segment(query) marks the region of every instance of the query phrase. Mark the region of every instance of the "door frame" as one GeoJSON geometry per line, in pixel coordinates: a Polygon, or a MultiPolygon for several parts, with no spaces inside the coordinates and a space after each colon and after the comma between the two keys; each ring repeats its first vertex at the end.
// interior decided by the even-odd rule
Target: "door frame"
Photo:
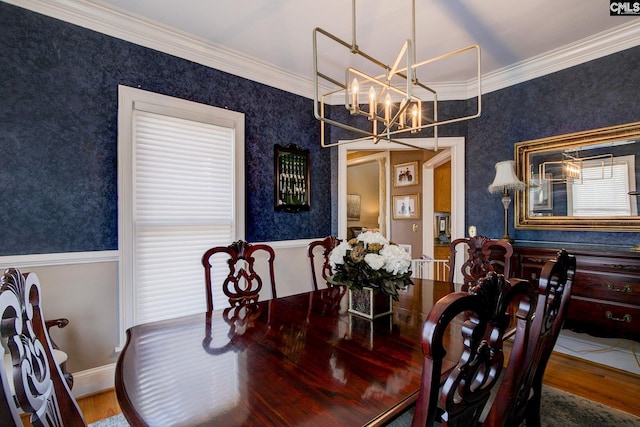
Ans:
{"type": "MultiPolygon", "coordinates": [[[[449,154],[446,160],[442,160],[445,153],[439,154],[425,163],[425,165],[436,164],[440,162],[447,161],[450,154],[452,175],[451,179],[452,197],[451,230],[453,239],[465,236],[465,137],[439,137],[438,146],[442,148],[449,148],[449,154]]],[[[407,147],[402,144],[381,142],[376,143],[372,140],[364,140],[338,146],[338,237],[345,239],[347,235],[347,214],[346,210],[347,188],[347,150],[411,150],[416,148],[407,147]]],[[[426,172],[424,176],[422,201],[423,203],[423,252],[425,247],[427,228],[431,229],[433,214],[433,197],[431,197],[430,208],[430,213],[426,213],[425,194],[433,194],[433,169],[437,166],[428,166],[431,172],[426,172]],[[430,181],[430,187],[426,186],[430,181]],[[424,218],[430,218],[426,222],[424,218]]],[[[434,149],[434,138],[416,138],[409,140],[411,144],[426,149],[434,149]]],[[[386,210],[387,214],[385,219],[386,229],[390,231],[390,221],[388,213],[390,209],[390,194],[387,190],[386,210]]],[[[390,181],[390,169],[389,160],[387,157],[385,171],[386,182],[388,188],[390,181]]],[[[433,230],[431,234],[433,240],[433,230]]]]}
{"type": "MultiPolygon", "coordinates": [[[[385,188],[379,188],[379,212],[380,222],[379,226],[382,233],[386,235],[390,225],[388,212],[390,188],[390,181],[388,173],[390,153],[386,151],[381,152],[356,158],[351,160],[347,160],[347,167],[367,163],[376,162],[378,165],[378,169],[379,177],[385,176],[384,177],[385,188]]],[[[345,179],[345,187],[346,185],[346,177],[345,179]]]]}

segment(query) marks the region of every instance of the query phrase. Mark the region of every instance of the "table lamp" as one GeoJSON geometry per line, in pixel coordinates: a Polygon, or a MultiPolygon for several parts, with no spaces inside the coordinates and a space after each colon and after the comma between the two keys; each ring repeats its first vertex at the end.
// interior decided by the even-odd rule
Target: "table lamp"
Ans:
{"type": "Polygon", "coordinates": [[[490,193],[502,193],[502,199],[501,199],[504,209],[504,234],[500,240],[506,241],[510,243],[514,241],[508,234],[508,210],[512,199],[509,190],[521,190],[525,189],[525,183],[519,180],[514,169],[514,161],[512,160],[498,162],[495,166],[496,174],[493,182],[488,189],[490,193]]]}

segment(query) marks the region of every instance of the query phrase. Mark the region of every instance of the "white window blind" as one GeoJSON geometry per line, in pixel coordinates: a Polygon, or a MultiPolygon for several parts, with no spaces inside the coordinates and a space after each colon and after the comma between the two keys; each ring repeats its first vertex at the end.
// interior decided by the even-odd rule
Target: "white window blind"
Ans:
{"type": "Polygon", "coordinates": [[[187,314],[205,311],[203,268],[200,261],[203,253],[212,246],[231,243],[235,235],[233,193],[233,129],[140,111],[134,111],[135,145],[135,208],[134,212],[136,273],[136,324],[187,314]]]}
{"type": "MultiPolygon", "coordinates": [[[[213,246],[226,245],[244,236],[239,231],[245,226],[238,218],[244,218],[243,166],[244,162],[243,119],[242,114],[129,88],[121,87],[119,126],[119,184],[121,288],[122,331],[133,325],[201,312],[206,309],[205,281],[201,258],[205,251],[213,246]]],[[[214,295],[214,303],[225,301],[221,286],[214,295]]]]}
{"type": "Polygon", "coordinates": [[[603,167],[601,163],[597,161],[593,162],[589,161],[584,162],[581,172],[581,183],[568,184],[568,215],[573,216],[626,216],[637,215],[637,210],[631,202],[631,198],[628,194],[630,187],[635,188],[635,174],[635,165],[634,156],[613,157],[613,163],[603,167]]]}

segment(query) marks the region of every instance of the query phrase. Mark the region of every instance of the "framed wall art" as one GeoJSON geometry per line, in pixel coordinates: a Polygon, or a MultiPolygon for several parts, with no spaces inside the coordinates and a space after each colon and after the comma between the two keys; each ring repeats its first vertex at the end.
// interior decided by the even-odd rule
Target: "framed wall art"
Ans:
{"type": "Polygon", "coordinates": [[[393,196],[393,219],[419,219],[420,215],[419,206],[419,199],[418,194],[408,194],[406,195],[401,195],[393,196]]]}
{"type": "Polygon", "coordinates": [[[393,171],[394,175],[393,180],[394,187],[398,187],[414,185],[419,185],[419,176],[418,161],[399,164],[393,166],[393,171]]]}
{"type": "Polygon", "coordinates": [[[297,212],[310,209],[309,194],[310,184],[309,165],[310,161],[309,150],[305,150],[294,144],[290,144],[284,147],[276,144],[274,148],[274,181],[275,211],[297,212]]]}
{"type": "Polygon", "coordinates": [[[351,221],[356,221],[360,219],[360,205],[361,201],[360,199],[360,195],[354,194],[347,194],[347,219],[351,221]]]}

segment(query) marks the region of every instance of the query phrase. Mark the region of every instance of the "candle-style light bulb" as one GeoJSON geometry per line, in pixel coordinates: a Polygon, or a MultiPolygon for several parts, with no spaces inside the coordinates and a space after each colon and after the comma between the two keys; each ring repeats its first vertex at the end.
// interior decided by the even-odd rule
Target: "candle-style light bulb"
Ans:
{"type": "Polygon", "coordinates": [[[371,86],[369,90],[369,118],[370,120],[374,120],[376,116],[376,102],[375,102],[377,94],[373,86],[371,86]]]}
{"type": "Polygon", "coordinates": [[[387,124],[388,125],[390,120],[391,112],[391,98],[389,94],[388,92],[385,98],[385,121],[387,124]]]}
{"type": "Polygon", "coordinates": [[[352,102],[351,102],[353,111],[358,109],[358,97],[359,85],[358,81],[355,77],[352,82],[351,88],[352,102]]]}
{"type": "Polygon", "coordinates": [[[418,125],[418,110],[417,105],[414,105],[412,109],[412,127],[415,133],[415,131],[418,125]]]}
{"type": "Polygon", "coordinates": [[[398,123],[398,129],[402,129],[405,127],[406,123],[406,110],[405,105],[407,101],[405,100],[407,99],[403,99],[400,105],[400,117],[398,123]]]}

